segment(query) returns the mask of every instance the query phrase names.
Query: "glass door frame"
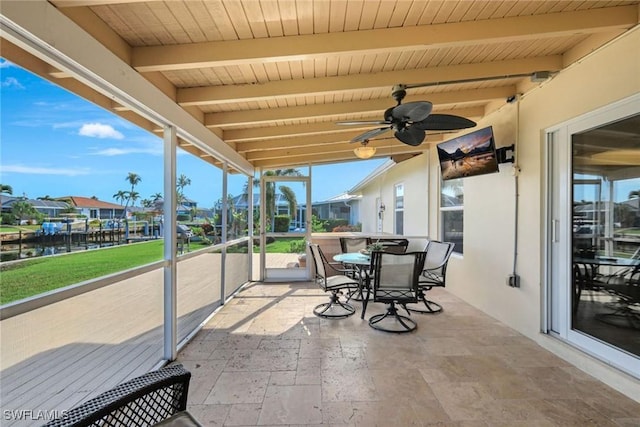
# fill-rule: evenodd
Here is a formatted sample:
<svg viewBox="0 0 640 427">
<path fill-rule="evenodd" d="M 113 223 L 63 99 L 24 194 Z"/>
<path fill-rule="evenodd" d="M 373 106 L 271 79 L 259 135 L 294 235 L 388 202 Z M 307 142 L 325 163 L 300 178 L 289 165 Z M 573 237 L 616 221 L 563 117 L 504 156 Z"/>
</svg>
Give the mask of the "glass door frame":
<svg viewBox="0 0 640 427">
<path fill-rule="evenodd" d="M 312 214 L 311 197 L 311 168 L 309 166 L 309 176 L 269 176 L 265 175 L 263 170 L 260 170 L 260 281 L 266 282 L 297 281 L 308 281 L 310 276 L 311 269 L 310 266 L 312 262 L 308 248 L 304 248 L 307 260 L 305 268 L 268 268 L 266 264 L 266 245 L 267 237 L 302 237 L 307 241 L 311 241 L 311 218 Z M 266 184 L 270 182 L 300 182 L 304 184 L 306 189 L 305 194 L 306 205 L 305 218 L 305 232 L 287 232 L 285 233 L 267 232 L 266 215 Z"/>
<path fill-rule="evenodd" d="M 544 186 L 546 193 L 544 200 L 543 258 L 542 277 L 544 281 L 542 302 L 541 331 L 565 341 L 587 353 L 635 377 L 640 379 L 640 359 L 612 345 L 572 328 L 571 323 L 572 262 L 573 191 L 572 142 L 572 135 L 640 113 L 640 93 L 545 130 L 546 138 L 544 150 L 545 168 Z"/>
</svg>

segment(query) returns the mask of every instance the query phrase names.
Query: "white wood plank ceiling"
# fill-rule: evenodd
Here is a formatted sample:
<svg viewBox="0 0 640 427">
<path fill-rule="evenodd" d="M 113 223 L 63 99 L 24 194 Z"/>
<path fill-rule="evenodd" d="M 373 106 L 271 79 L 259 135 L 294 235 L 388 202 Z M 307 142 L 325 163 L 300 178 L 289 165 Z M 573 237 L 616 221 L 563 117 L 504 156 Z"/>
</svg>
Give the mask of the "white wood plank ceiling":
<svg viewBox="0 0 640 427">
<path fill-rule="evenodd" d="M 404 101 L 430 100 L 435 112 L 460 115 L 475 120 L 503 104 L 511 96 L 535 87 L 528 75 L 541 71 L 556 73 L 638 24 L 640 12 L 639 1 L 444 1 L 422 0 L 230 0 L 149 1 L 133 0 L 49 0 L 58 9 L 161 90 L 256 167 L 273 168 L 296 165 L 356 160 L 350 139 L 371 127 L 335 125 L 338 120 L 382 120 L 385 109 L 396 104 L 391 95 L 392 85 L 424 83 L 429 86 L 410 89 Z M 88 89 L 53 67 L 35 66 L 19 49 L 3 40 L 1 55 L 87 97 Z M 394 156 L 420 152 L 447 135 L 430 134 L 419 148 L 401 144 L 390 132 L 369 143 L 377 148 L 376 156 Z M 102 105 L 152 131 L 154 127 L 123 107 L 104 101 Z M 199 150 L 186 144 L 182 147 L 199 155 Z"/>
</svg>

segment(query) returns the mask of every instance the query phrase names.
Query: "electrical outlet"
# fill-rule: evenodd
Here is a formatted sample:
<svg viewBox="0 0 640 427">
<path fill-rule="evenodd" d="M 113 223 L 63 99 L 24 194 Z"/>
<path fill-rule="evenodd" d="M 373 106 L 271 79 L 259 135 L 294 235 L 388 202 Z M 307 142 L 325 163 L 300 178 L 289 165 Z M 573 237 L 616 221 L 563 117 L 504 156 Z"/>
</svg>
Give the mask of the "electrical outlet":
<svg viewBox="0 0 640 427">
<path fill-rule="evenodd" d="M 515 274 L 512 274 L 508 276 L 507 281 L 507 285 L 511 287 L 519 288 L 520 286 L 520 279 L 519 275 Z"/>
</svg>

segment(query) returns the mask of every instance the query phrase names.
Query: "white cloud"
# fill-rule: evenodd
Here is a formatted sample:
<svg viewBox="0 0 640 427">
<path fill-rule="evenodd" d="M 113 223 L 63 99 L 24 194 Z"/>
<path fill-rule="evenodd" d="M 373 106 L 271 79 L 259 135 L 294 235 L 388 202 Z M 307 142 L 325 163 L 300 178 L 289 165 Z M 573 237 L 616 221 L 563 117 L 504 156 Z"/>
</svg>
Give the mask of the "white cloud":
<svg viewBox="0 0 640 427">
<path fill-rule="evenodd" d="M 3 165 L 2 168 L 3 173 L 33 174 L 38 175 L 54 175 L 73 176 L 88 175 L 92 172 L 88 169 L 80 169 L 58 168 L 37 167 L 20 165 Z"/>
<path fill-rule="evenodd" d="M 109 125 L 98 123 L 84 123 L 81 127 L 78 133 L 83 136 L 99 138 L 104 139 L 108 138 L 111 139 L 124 139 L 124 135 Z"/>
<path fill-rule="evenodd" d="M 9 61 L 2 59 L 0 59 L 0 68 L 8 68 L 13 66 L 14 64 Z"/>
<path fill-rule="evenodd" d="M 91 153 L 92 155 L 105 156 L 111 157 L 114 156 L 119 156 L 133 154 L 147 154 L 160 156 L 163 155 L 163 150 L 161 146 L 157 148 L 136 148 L 132 147 L 128 148 L 109 148 L 101 150 Z"/>
<path fill-rule="evenodd" d="M 7 77 L 1 82 L 2 87 L 14 87 L 20 89 L 24 89 L 24 87 L 16 78 L 12 77 Z"/>
</svg>

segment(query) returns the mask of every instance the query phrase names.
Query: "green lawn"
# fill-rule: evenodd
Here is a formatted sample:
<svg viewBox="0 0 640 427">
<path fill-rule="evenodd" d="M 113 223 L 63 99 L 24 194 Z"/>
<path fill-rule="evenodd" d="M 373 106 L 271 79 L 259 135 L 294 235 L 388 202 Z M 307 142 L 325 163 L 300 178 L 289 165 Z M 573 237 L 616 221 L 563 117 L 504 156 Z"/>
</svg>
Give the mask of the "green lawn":
<svg viewBox="0 0 640 427">
<path fill-rule="evenodd" d="M 291 242 L 300 241 L 304 242 L 304 239 L 297 237 L 285 237 L 281 238 L 277 238 L 277 240 L 271 243 L 266 245 L 266 253 L 291 253 Z M 259 253 L 259 246 L 254 246 L 253 253 Z"/>
<path fill-rule="evenodd" d="M 68 255 L 51 257 L 40 257 L 18 263 L 6 265 L 0 265 L 0 305 L 84 281 L 158 261 L 163 258 L 163 239 L 154 241 L 113 247 L 100 250 L 92 250 L 73 253 Z M 291 242 L 300 238 L 281 238 L 266 247 L 267 253 L 289 253 Z M 189 247 L 190 252 L 208 246 L 198 242 L 192 242 Z M 254 247 L 254 252 L 259 252 L 259 247 Z M 184 251 L 188 250 L 185 244 Z"/>
<path fill-rule="evenodd" d="M 63 256 L 34 258 L 35 259 L 0 267 L 0 305 L 55 289 L 161 260 L 163 256 L 163 240 L 156 241 L 125 245 L 99 250 L 92 250 L 80 252 Z"/>
<path fill-rule="evenodd" d="M 4 225 L 0 225 L 0 233 L 16 233 L 21 230 L 21 231 L 26 232 L 31 232 L 39 229 L 42 227 L 39 225 L 30 225 L 18 226 Z"/>
</svg>

